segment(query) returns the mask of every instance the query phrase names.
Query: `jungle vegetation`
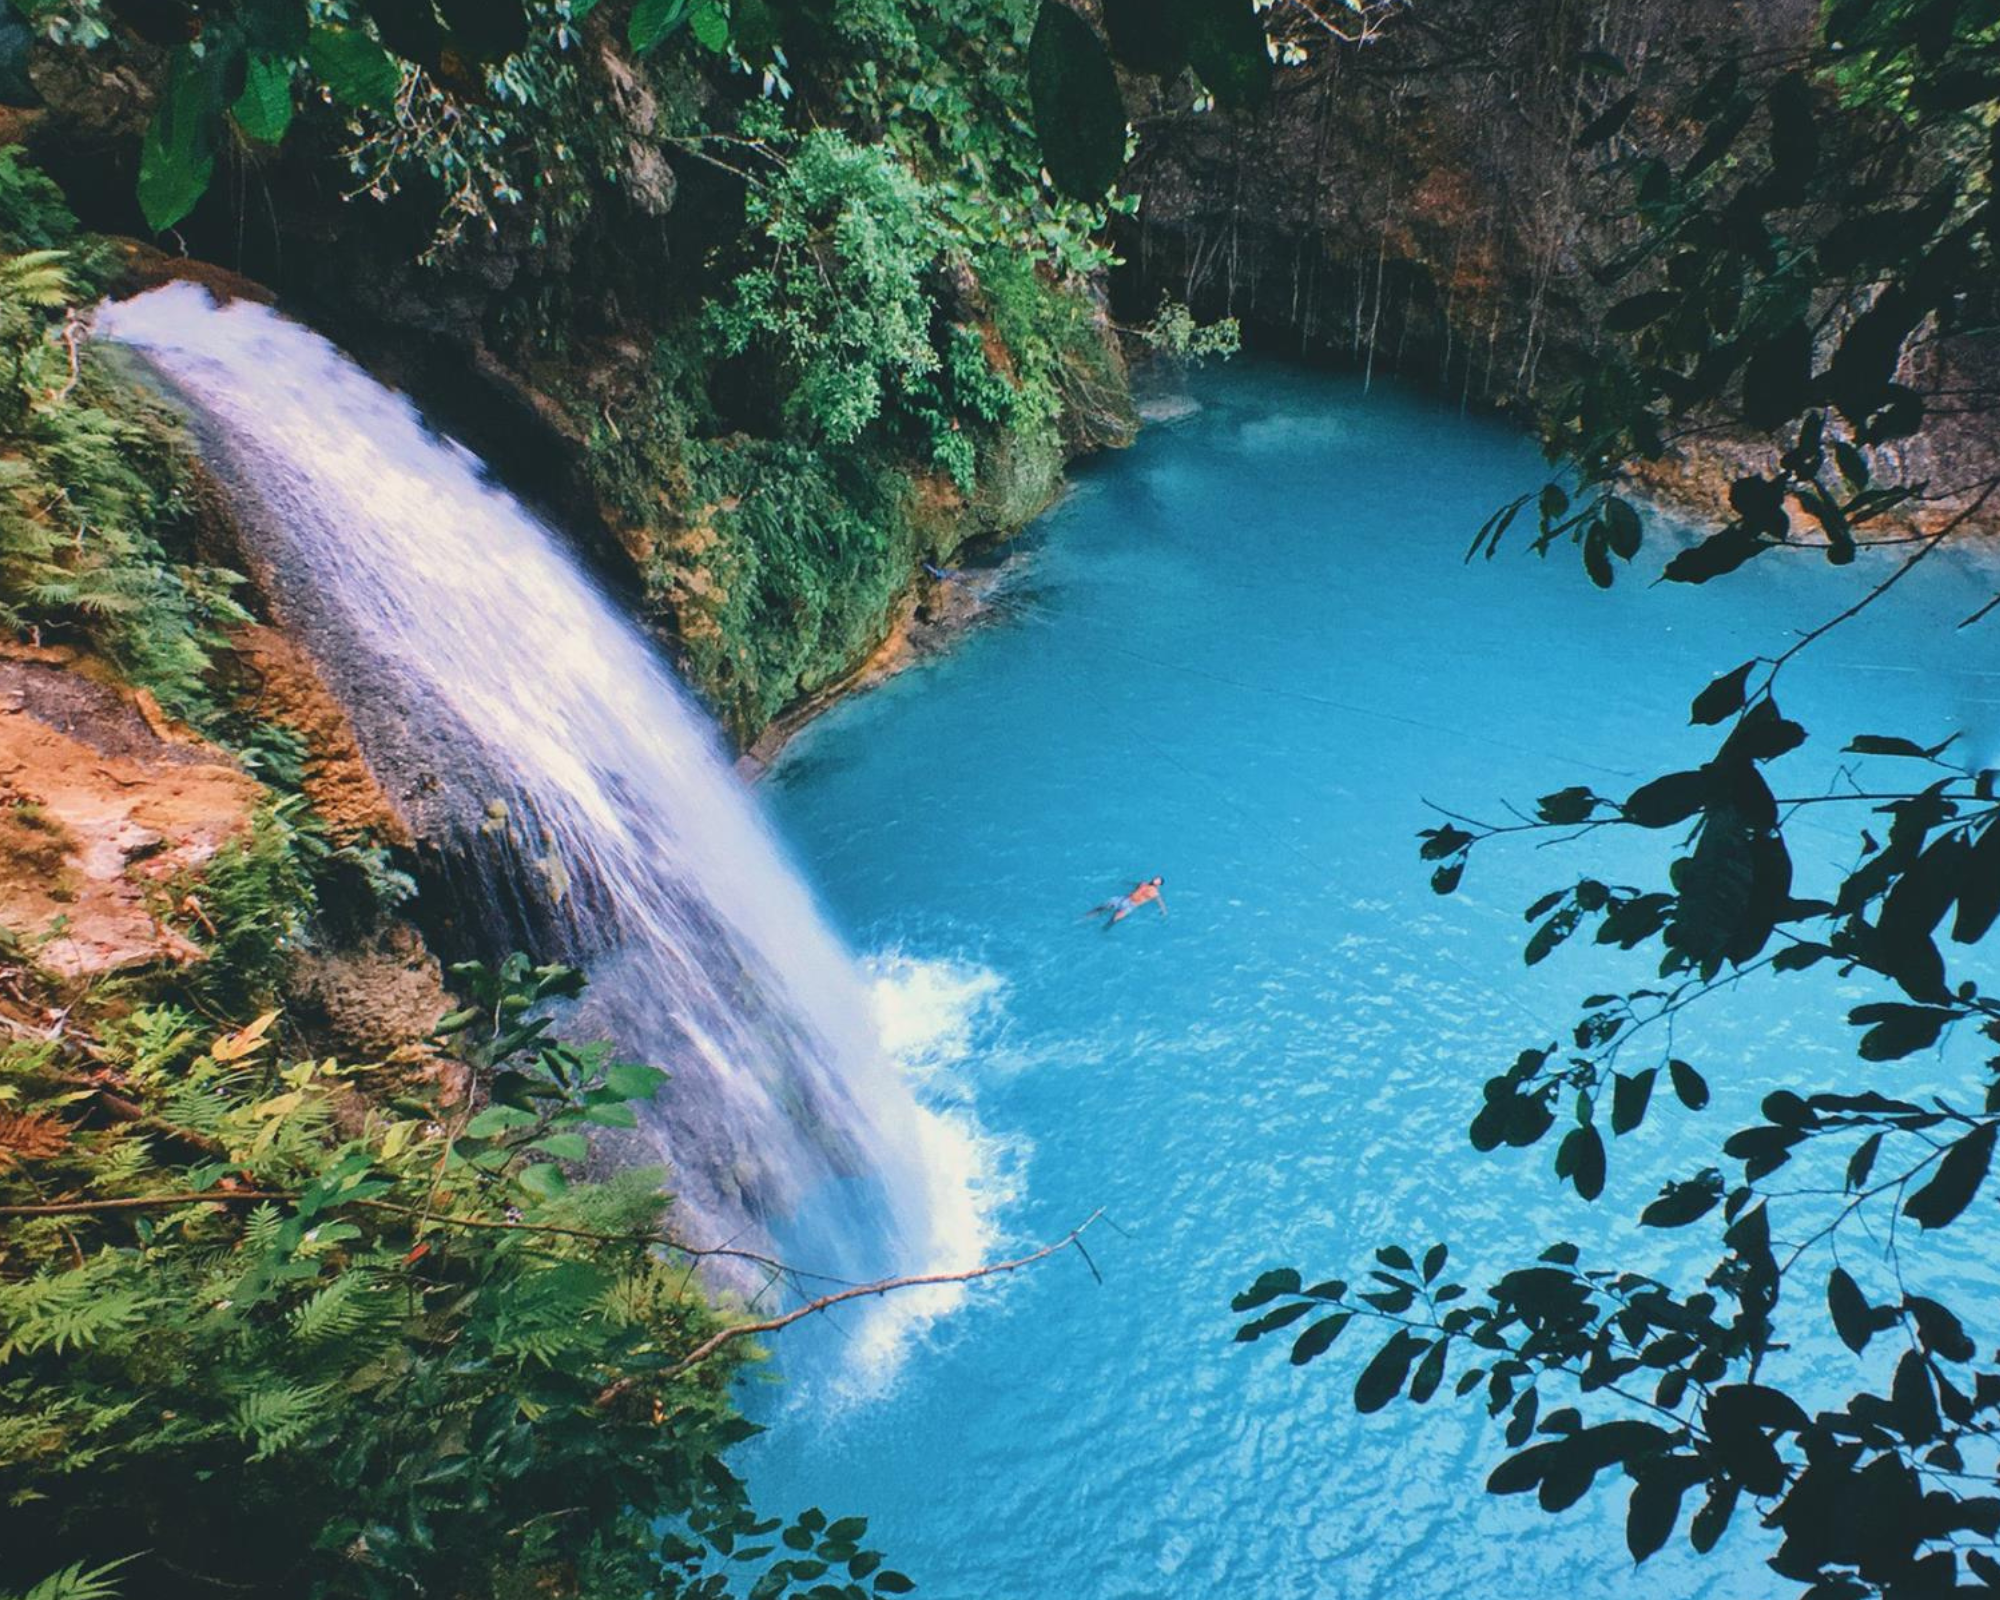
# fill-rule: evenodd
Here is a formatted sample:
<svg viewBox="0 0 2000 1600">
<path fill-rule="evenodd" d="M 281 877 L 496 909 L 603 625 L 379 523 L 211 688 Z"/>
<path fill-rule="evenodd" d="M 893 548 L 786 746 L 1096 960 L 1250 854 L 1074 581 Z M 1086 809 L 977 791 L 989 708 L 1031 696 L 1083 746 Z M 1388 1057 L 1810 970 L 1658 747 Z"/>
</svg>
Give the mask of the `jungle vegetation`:
<svg viewBox="0 0 2000 1600">
<path fill-rule="evenodd" d="M 604 500 L 663 534 L 657 592 L 677 598 L 693 674 L 740 733 L 830 678 L 938 533 L 917 490 L 924 473 L 999 522 L 1033 505 L 1078 418 L 1114 409 L 1116 387 L 1086 294 L 1128 144 L 1118 70 L 1181 82 L 1225 115 L 1253 118 L 1298 29 L 1393 28 L 1399 7 L 1189 0 L 908 5 L 810 0 L 438 0 L 26 0 L 41 37 L 79 51 L 136 40 L 164 65 L 136 197 L 153 227 L 182 223 L 243 151 L 319 135 L 367 202 L 421 190 L 433 219 L 415 248 L 439 263 L 524 219 L 540 239 L 583 226 L 614 155 L 578 68 L 581 31 L 613 20 L 667 104 L 658 137 L 741 197 L 691 295 L 661 327 L 627 424 L 578 395 Z M 2000 1378 L 1974 1309 L 1925 1271 L 1924 1235 L 1990 1221 L 2000 1012 L 1972 965 L 2000 911 L 2000 778 L 1956 757 L 1951 728 L 1830 730 L 1856 760 L 1841 791 L 1791 793 L 1781 764 L 1809 735 L 1778 703 L 1825 630 L 1717 671 L 1690 709 L 1718 738 L 1712 759 L 1617 795 L 1557 787 L 1518 825 L 1447 820 L 1420 840 L 1438 892 L 1514 838 L 1640 829 L 1680 841 L 1664 883 L 1569 882 L 1529 907 L 1531 964 L 1585 933 L 1647 964 L 1632 989 L 1588 998 L 1572 1033 L 1497 1064 L 1469 1110 L 1479 1151 L 1553 1145 L 1556 1180 L 1595 1200 L 1621 1141 L 1703 1107 L 1730 1062 L 1681 1060 L 1667 1040 L 1679 1012 L 1817 968 L 1878 979 L 1882 996 L 1852 1010 L 1856 1067 L 1844 1081 L 1783 1088 L 1635 1221 L 1713 1234 L 1718 1261 L 1702 1283 L 1669 1285 L 1593 1263 L 1564 1241 L 1477 1286 L 1452 1281 L 1444 1244 L 1389 1242 L 1347 1282 L 1274 1267 L 1236 1298 L 1245 1341 L 1285 1338 L 1294 1364 L 1319 1363 L 1356 1321 L 1387 1336 L 1357 1362 L 1357 1406 L 1478 1397 L 1510 1451 L 1487 1484 L 1558 1512 L 1616 1479 L 1638 1561 L 1680 1536 L 1702 1552 L 1754 1517 L 1779 1575 L 1812 1597 L 1911 1596 L 2000 1586 Z M 40 1427 L 2 1433 L 19 1513 L 69 1539 L 42 1594 L 88 1594 L 114 1494 L 189 1535 L 218 1504 L 275 1503 L 288 1483 L 368 1480 L 370 1495 L 281 1524 L 232 1580 L 368 1594 L 413 1581 L 451 1592 L 720 1592 L 736 1556 L 760 1593 L 896 1591 L 855 1521 L 758 1522 L 717 1457 L 735 1433 L 713 1369 L 675 1369 L 713 1315 L 641 1244 L 665 1223 L 654 1188 L 581 1183 L 569 1169 L 584 1124 L 616 1117 L 636 1077 L 592 1053 L 461 1018 L 514 1097 L 471 1115 L 430 1085 L 312 1061 L 280 1066 L 251 971 L 221 1023 L 153 997 L 9 1059 L 7 1202 L 148 1201 L 122 1210 L 4 1214 L 0 1259 L 8 1319 L 1 1372 Z M 1990 426 L 2000 12 L 1989 0 L 1832 0 L 1803 50 L 1720 56 L 1690 36 L 1670 69 L 1594 58 L 1576 118 L 1578 153 L 1622 218 L 1627 247 L 1594 270 L 1620 289 L 1582 379 L 1540 406 L 1555 477 L 1480 529 L 1471 554 L 1490 558 L 1520 526 L 1539 555 L 1571 546 L 1597 586 L 1657 553 L 1621 471 L 1721 423 L 1771 442 L 1770 466 L 1735 478 L 1719 531 L 1663 560 L 1667 581 L 1709 583 L 1757 560 L 1823 558 L 1856 573 L 1855 613 L 1979 519 L 2000 479 L 1909 474 L 1903 444 L 1926 429 Z M 19 160 L 0 172 L 13 212 L 0 335 L 13 359 L 7 458 L 26 486 L 0 535 L 11 622 L 79 629 L 168 697 L 200 698 L 210 629 L 229 617 L 226 578 L 170 559 L 172 499 L 171 440 L 129 395 L 112 400 L 64 330 L 93 280 L 91 248 Z M 1785 825 L 1799 805 L 1853 807 L 1856 854 L 1836 882 L 1795 884 Z M 1855 1356 L 1845 1395 L 1788 1390 L 1769 1363 L 1800 1326 L 1825 1322 Z M 522 965 L 462 979 L 517 1012 L 569 976 Z M 117 537 L 70 546 L 51 508 L 82 494 Z M 1957 1087 L 1911 1098 L 1884 1071 L 1924 1052 Z M 550 1519 L 536 1497 L 559 1480 L 584 1512 Z M 87 1454 L 80 1475 L 47 1471 L 52 1440 Z M 660 525 L 661 486 L 703 518 Z M 412 1419 L 406 1383 L 441 1397 Z M 479 1515 L 439 1522 L 444 1495 Z"/>
</svg>

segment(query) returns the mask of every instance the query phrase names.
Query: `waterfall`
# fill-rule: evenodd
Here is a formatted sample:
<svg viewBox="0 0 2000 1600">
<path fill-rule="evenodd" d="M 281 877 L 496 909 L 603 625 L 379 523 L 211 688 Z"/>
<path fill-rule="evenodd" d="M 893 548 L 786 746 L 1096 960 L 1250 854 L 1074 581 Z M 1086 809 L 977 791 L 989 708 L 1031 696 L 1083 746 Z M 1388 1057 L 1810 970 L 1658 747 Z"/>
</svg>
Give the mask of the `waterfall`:
<svg viewBox="0 0 2000 1600">
<path fill-rule="evenodd" d="M 257 304 L 215 305 L 204 290 L 182 283 L 100 309 L 97 333 L 136 349 L 184 404 L 245 528 L 249 558 L 283 623 L 306 644 L 347 706 L 376 773 L 456 865 L 453 898 L 482 923 L 488 951 L 532 935 L 539 954 L 586 966 L 592 988 L 566 1032 L 606 1038 L 671 1075 L 643 1125 L 672 1168 L 676 1232 L 699 1245 L 772 1239 L 799 1264 L 852 1277 L 937 1266 L 948 1247 L 939 1138 L 877 1036 L 860 977 L 731 768 L 711 728 L 642 636 L 542 522 L 485 477 L 481 464 L 317 335 Z"/>
</svg>

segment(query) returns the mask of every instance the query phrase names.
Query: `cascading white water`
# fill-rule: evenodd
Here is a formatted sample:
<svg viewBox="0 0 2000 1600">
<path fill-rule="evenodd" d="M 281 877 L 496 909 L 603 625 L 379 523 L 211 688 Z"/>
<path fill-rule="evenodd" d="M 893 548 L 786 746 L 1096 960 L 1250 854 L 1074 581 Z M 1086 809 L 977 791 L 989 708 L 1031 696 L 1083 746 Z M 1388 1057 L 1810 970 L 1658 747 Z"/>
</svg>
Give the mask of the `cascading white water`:
<svg viewBox="0 0 2000 1600">
<path fill-rule="evenodd" d="M 643 639 L 539 520 L 485 478 L 471 454 L 428 431 L 416 411 L 311 332 L 254 303 L 217 307 L 203 289 L 177 284 L 100 310 L 97 333 L 138 349 L 188 406 L 248 529 L 265 589 L 326 670 L 354 717 L 364 749 L 393 792 L 444 830 L 497 946 L 525 925 L 592 973 L 592 989 L 573 1031 L 601 1034 L 673 1075 L 649 1122 L 673 1167 L 680 1234 L 705 1245 L 773 1234 L 803 1263 L 852 1276 L 935 1266 L 954 1252 L 940 1139 L 876 1037 L 860 979 L 724 759 L 708 726 Z"/>
</svg>

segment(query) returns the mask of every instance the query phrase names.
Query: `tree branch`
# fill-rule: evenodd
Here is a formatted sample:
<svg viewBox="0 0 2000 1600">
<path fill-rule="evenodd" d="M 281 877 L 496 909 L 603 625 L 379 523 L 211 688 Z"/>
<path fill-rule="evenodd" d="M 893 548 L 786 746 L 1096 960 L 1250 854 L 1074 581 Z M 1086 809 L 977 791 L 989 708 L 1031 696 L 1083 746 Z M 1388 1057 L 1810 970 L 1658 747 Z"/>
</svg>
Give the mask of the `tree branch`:
<svg viewBox="0 0 2000 1600">
<path fill-rule="evenodd" d="M 777 1317 L 727 1327 L 699 1344 L 671 1370 L 674 1376 L 705 1361 L 734 1340 L 779 1330 L 844 1302 L 916 1287 L 961 1283 L 1021 1270 L 1073 1246 L 1083 1253 L 1081 1238 L 1086 1230 L 1104 1216 L 1101 1207 L 1061 1238 L 1021 1257 L 961 1271 L 894 1277 L 849 1288 L 817 1298 Z"/>
</svg>

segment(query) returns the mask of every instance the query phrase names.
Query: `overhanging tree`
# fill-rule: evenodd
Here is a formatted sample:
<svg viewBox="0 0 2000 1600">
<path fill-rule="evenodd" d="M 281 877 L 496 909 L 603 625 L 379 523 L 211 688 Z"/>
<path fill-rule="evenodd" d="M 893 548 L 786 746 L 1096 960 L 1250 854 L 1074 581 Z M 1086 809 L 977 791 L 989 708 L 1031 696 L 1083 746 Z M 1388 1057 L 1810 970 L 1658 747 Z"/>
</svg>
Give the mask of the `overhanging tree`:
<svg viewBox="0 0 2000 1600">
<path fill-rule="evenodd" d="M 1779 60 L 1709 62 L 1689 95 L 1664 104 L 1615 68 L 1587 107 L 1580 142 L 1624 190 L 1629 241 L 1597 274 L 1622 294 L 1604 317 L 1601 361 L 1547 410 L 1547 445 L 1563 476 L 1495 513 L 1469 553 L 1490 556 L 1522 518 L 1540 554 L 1568 541 L 1600 587 L 1645 546 L 1622 470 L 1704 434 L 1768 441 L 1767 458 L 1730 485 L 1727 525 L 1665 561 L 1666 580 L 1699 585 L 1781 552 L 1812 551 L 1858 574 L 1853 605 L 1765 657 L 1728 665 L 1692 701 L 1691 722 L 1723 730 L 1712 758 L 1611 797 L 1577 785 L 1541 797 L 1531 820 L 1494 828 L 1455 818 L 1420 835 L 1438 893 L 1455 891 L 1472 853 L 1503 835 L 1670 830 L 1680 847 L 1663 883 L 1634 887 L 1582 877 L 1528 907 L 1530 965 L 1582 933 L 1656 964 L 1640 985 L 1588 998 L 1568 1040 L 1536 1041 L 1486 1081 L 1469 1129 L 1476 1150 L 1554 1145 L 1554 1175 L 1594 1201 L 1619 1141 L 1637 1136 L 1661 1087 L 1694 1112 L 1710 1099 L 1703 1071 L 1672 1053 L 1670 1021 L 1691 1006 L 1718 1004 L 1745 974 L 1780 980 L 1824 964 L 1881 981 L 1881 996 L 1851 1009 L 1856 1068 L 1841 1081 L 1782 1088 L 1703 1165 L 1667 1185 L 1637 1219 L 1645 1229 L 1711 1229 L 1721 1254 L 1691 1287 L 1589 1263 L 1563 1242 L 1476 1292 L 1447 1278 L 1448 1250 L 1384 1245 L 1357 1286 L 1275 1268 L 1235 1299 L 1246 1342 L 1284 1334 L 1296 1365 L 1318 1361 L 1355 1321 L 1389 1328 L 1355 1378 L 1357 1408 L 1480 1394 L 1511 1449 L 1486 1486 L 1562 1511 L 1611 1474 L 1626 1480 L 1628 1547 L 1643 1562 L 1679 1531 L 1703 1553 L 1750 1507 L 1776 1540 L 1771 1567 L 1818 1597 L 1929 1595 L 2000 1587 L 2000 1369 L 1972 1335 L 1990 1306 L 1962 1306 L 1926 1235 L 1991 1225 L 1991 1193 L 1980 1203 L 2000 1125 L 2000 1000 L 1981 991 L 1976 960 L 2000 911 L 2000 773 L 1960 761 L 1948 729 L 1840 730 L 1868 778 L 1832 792 L 1789 793 L 1780 764 L 1808 735 L 1779 709 L 1779 687 L 1815 643 L 1978 523 L 2000 483 L 1990 442 L 1996 163 L 2000 163 L 2000 6 L 1951 0 L 1837 0 L 1808 50 Z M 1821 899 L 1796 896 L 1786 828 L 1803 804 L 1856 812 L 1856 862 Z M 1852 1352 L 1874 1351 L 1838 1402 L 1795 1394 L 1770 1376 L 1766 1358 L 1825 1321 Z M 1936 1047 L 1951 1090 L 1909 1097 L 1876 1068 Z M 1839 1261 L 1838 1247 L 1888 1253 L 1895 1295 L 1874 1303 Z M 1784 1188 L 1788 1163 L 1830 1151 L 1842 1175 L 1836 1191 Z"/>
</svg>

